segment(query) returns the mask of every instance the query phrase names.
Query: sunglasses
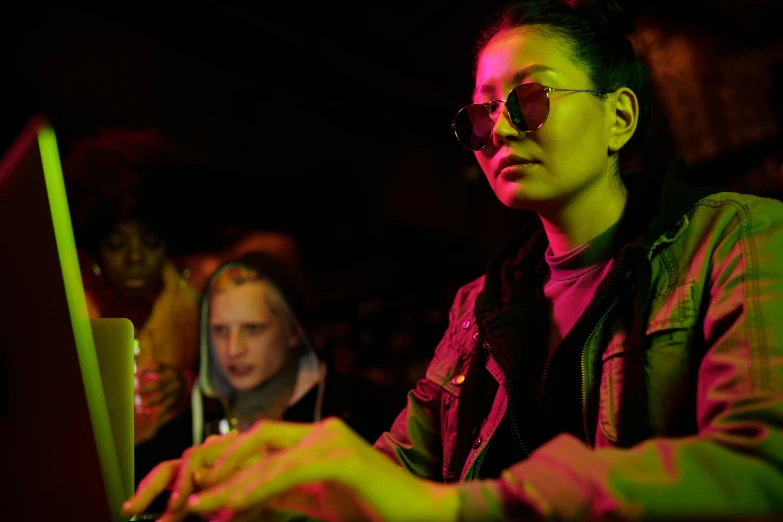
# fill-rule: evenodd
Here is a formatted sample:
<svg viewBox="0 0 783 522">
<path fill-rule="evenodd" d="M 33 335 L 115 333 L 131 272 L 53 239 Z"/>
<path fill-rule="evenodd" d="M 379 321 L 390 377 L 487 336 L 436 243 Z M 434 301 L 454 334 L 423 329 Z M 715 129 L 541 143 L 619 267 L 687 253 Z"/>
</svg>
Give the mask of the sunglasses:
<svg viewBox="0 0 783 522">
<path fill-rule="evenodd" d="M 480 104 L 469 104 L 459 110 L 451 127 L 461 145 L 468 149 L 475 151 L 481 150 L 491 141 L 493 128 L 499 113 L 501 103 L 505 104 L 506 110 L 510 121 L 517 130 L 527 133 L 540 129 L 546 121 L 550 110 L 549 92 L 583 92 L 604 94 L 608 91 L 596 90 L 585 90 L 563 89 L 546 87 L 538 83 L 524 83 L 514 88 L 508 95 L 506 100 L 494 100 Z"/>
</svg>

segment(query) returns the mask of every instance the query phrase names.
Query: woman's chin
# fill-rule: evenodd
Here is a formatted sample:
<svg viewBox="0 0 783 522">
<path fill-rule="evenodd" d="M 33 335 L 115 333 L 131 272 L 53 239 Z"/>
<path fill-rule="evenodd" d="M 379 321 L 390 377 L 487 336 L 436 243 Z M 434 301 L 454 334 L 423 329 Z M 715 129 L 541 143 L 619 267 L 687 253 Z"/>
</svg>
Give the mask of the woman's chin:
<svg viewBox="0 0 783 522">
<path fill-rule="evenodd" d="M 527 183 L 524 187 L 518 184 L 514 184 L 514 186 L 505 187 L 496 194 L 499 200 L 506 206 L 512 209 L 523 211 L 537 212 L 538 213 L 552 206 L 553 202 L 557 201 L 556 195 L 546 191 L 536 190 L 537 187 L 531 186 Z"/>
<path fill-rule="evenodd" d="M 532 197 L 530 192 L 518 190 L 504 195 L 501 201 L 503 204 L 512 209 L 523 211 L 530 211 L 534 212 L 543 205 L 546 201 L 539 198 Z"/>
</svg>

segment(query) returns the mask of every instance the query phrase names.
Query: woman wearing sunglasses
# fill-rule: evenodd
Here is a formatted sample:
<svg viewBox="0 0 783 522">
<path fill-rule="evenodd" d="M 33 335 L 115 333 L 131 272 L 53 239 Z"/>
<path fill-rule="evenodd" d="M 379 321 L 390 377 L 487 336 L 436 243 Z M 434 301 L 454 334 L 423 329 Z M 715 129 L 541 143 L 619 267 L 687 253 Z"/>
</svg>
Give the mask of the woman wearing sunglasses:
<svg viewBox="0 0 783 522">
<path fill-rule="evenodd" d="M 135 513 L 159 490 L 176 480 L 170 514 L 223 512 L 249 517 L 265 511 L 302 513 L 328 520 L 566 520 L 749 517 L 783 512 L 783 204 L 742 194 L 693 189 L 682 181 L 683 161 L 677 161 L 662 172 L 624 173 L 620 162 L 643 143 L 651 101 L 649 80 L 625 35 L 628 23 L 616 2 L 537 0 L 512 5 L 483 34 L 476 63 L 473 102 L 459 111 L 452 126 L 460 143 L 473 151 L 498 199 L 508 207 L 536 212 L 539 219 L 497 251 L 483 276 L 459 290 L 450 312 L 450 323 L 423 380 L 409 393 L 407 407 L 372 448 L 337 420 L 311 424 L 260 423 L 242 435 L 213 439 L 179 460 L 161 466 L 125 507 Z"/>
</svg>

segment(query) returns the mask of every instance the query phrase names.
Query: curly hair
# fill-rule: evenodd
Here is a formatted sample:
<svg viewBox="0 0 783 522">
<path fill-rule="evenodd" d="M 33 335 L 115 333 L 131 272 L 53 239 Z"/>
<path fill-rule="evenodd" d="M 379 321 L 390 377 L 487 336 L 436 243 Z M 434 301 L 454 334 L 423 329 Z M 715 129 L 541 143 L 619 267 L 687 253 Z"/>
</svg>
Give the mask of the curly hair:
<svg viewBox="0 0 783 522">
<path fill-rule="evenodd" d="M 176 168 L 179 162 L 173 149 L 157 130 L 149 129 L 139 130 L 107 128 L 98 135 L 84 138 L 73 144 L 67 157 L 62 163 L 73 224 L 78 247 L 96 253 L 101 240 L 122 220 L 132 220 L 140 222 L 164 236 L 168 236 L 160 184 L 170 170 Z"/>
</svg>

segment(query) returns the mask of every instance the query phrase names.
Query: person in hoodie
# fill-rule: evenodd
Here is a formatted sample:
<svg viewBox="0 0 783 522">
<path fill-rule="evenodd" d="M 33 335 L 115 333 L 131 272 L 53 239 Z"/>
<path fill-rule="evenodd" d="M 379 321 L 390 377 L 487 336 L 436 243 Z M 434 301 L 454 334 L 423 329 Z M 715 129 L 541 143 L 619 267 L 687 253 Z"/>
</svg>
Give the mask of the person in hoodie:
<svg viewBox="0 0 783 522">
<path fill-rule="evenodd" d="M 482 32 L 477 48 L 472 99 L 453 119 L 456 137 L 475 157 L 497 198 L 510 208 L 536 213 L 530 224 L 498 250 L 482 275 L 457 291 L 446 330 L 423 377 L 409 394 L 407 406 L 373 448 L 336 418 L 306 425 L 262 420 L 246 433 L 217 438 L 155 471 L 126 508 L 136 513 L 157 489 L 177 480 L 168 516 L 217 512 L 250 517 L 259 511 L 288 509 L 326 520 L 442 521 L 551 520 L 781 520 L 783 513 L 783 206 L 778 200 L 688 186 L 682 159 L 661 170 L 625 171 L 625 156 L 644 143 L 652 99 L 649 79 L 627 36 L 633 24 L 613 0 L 529 0 L 511 5 Z"/>
<path fill-rule="evenodd" d="M 200 370 L 192 395 L 193 443 L 198 444 L 211 435 L 244 430 L 261 419 L 303 422 L 317 422 L 328 416 L 341 417 L 368 441 L 374 441 L 393 419 L 384 414 L 381 390 L 361 378 L 331 374 L 319 359 L 307 333 L 307 310 L 300 283 L 293 271 L 273 257 L 259 252 L 252 252 L 219 266 L 206 283 L 201 302 L 200 329 Z"/>
</svg>

